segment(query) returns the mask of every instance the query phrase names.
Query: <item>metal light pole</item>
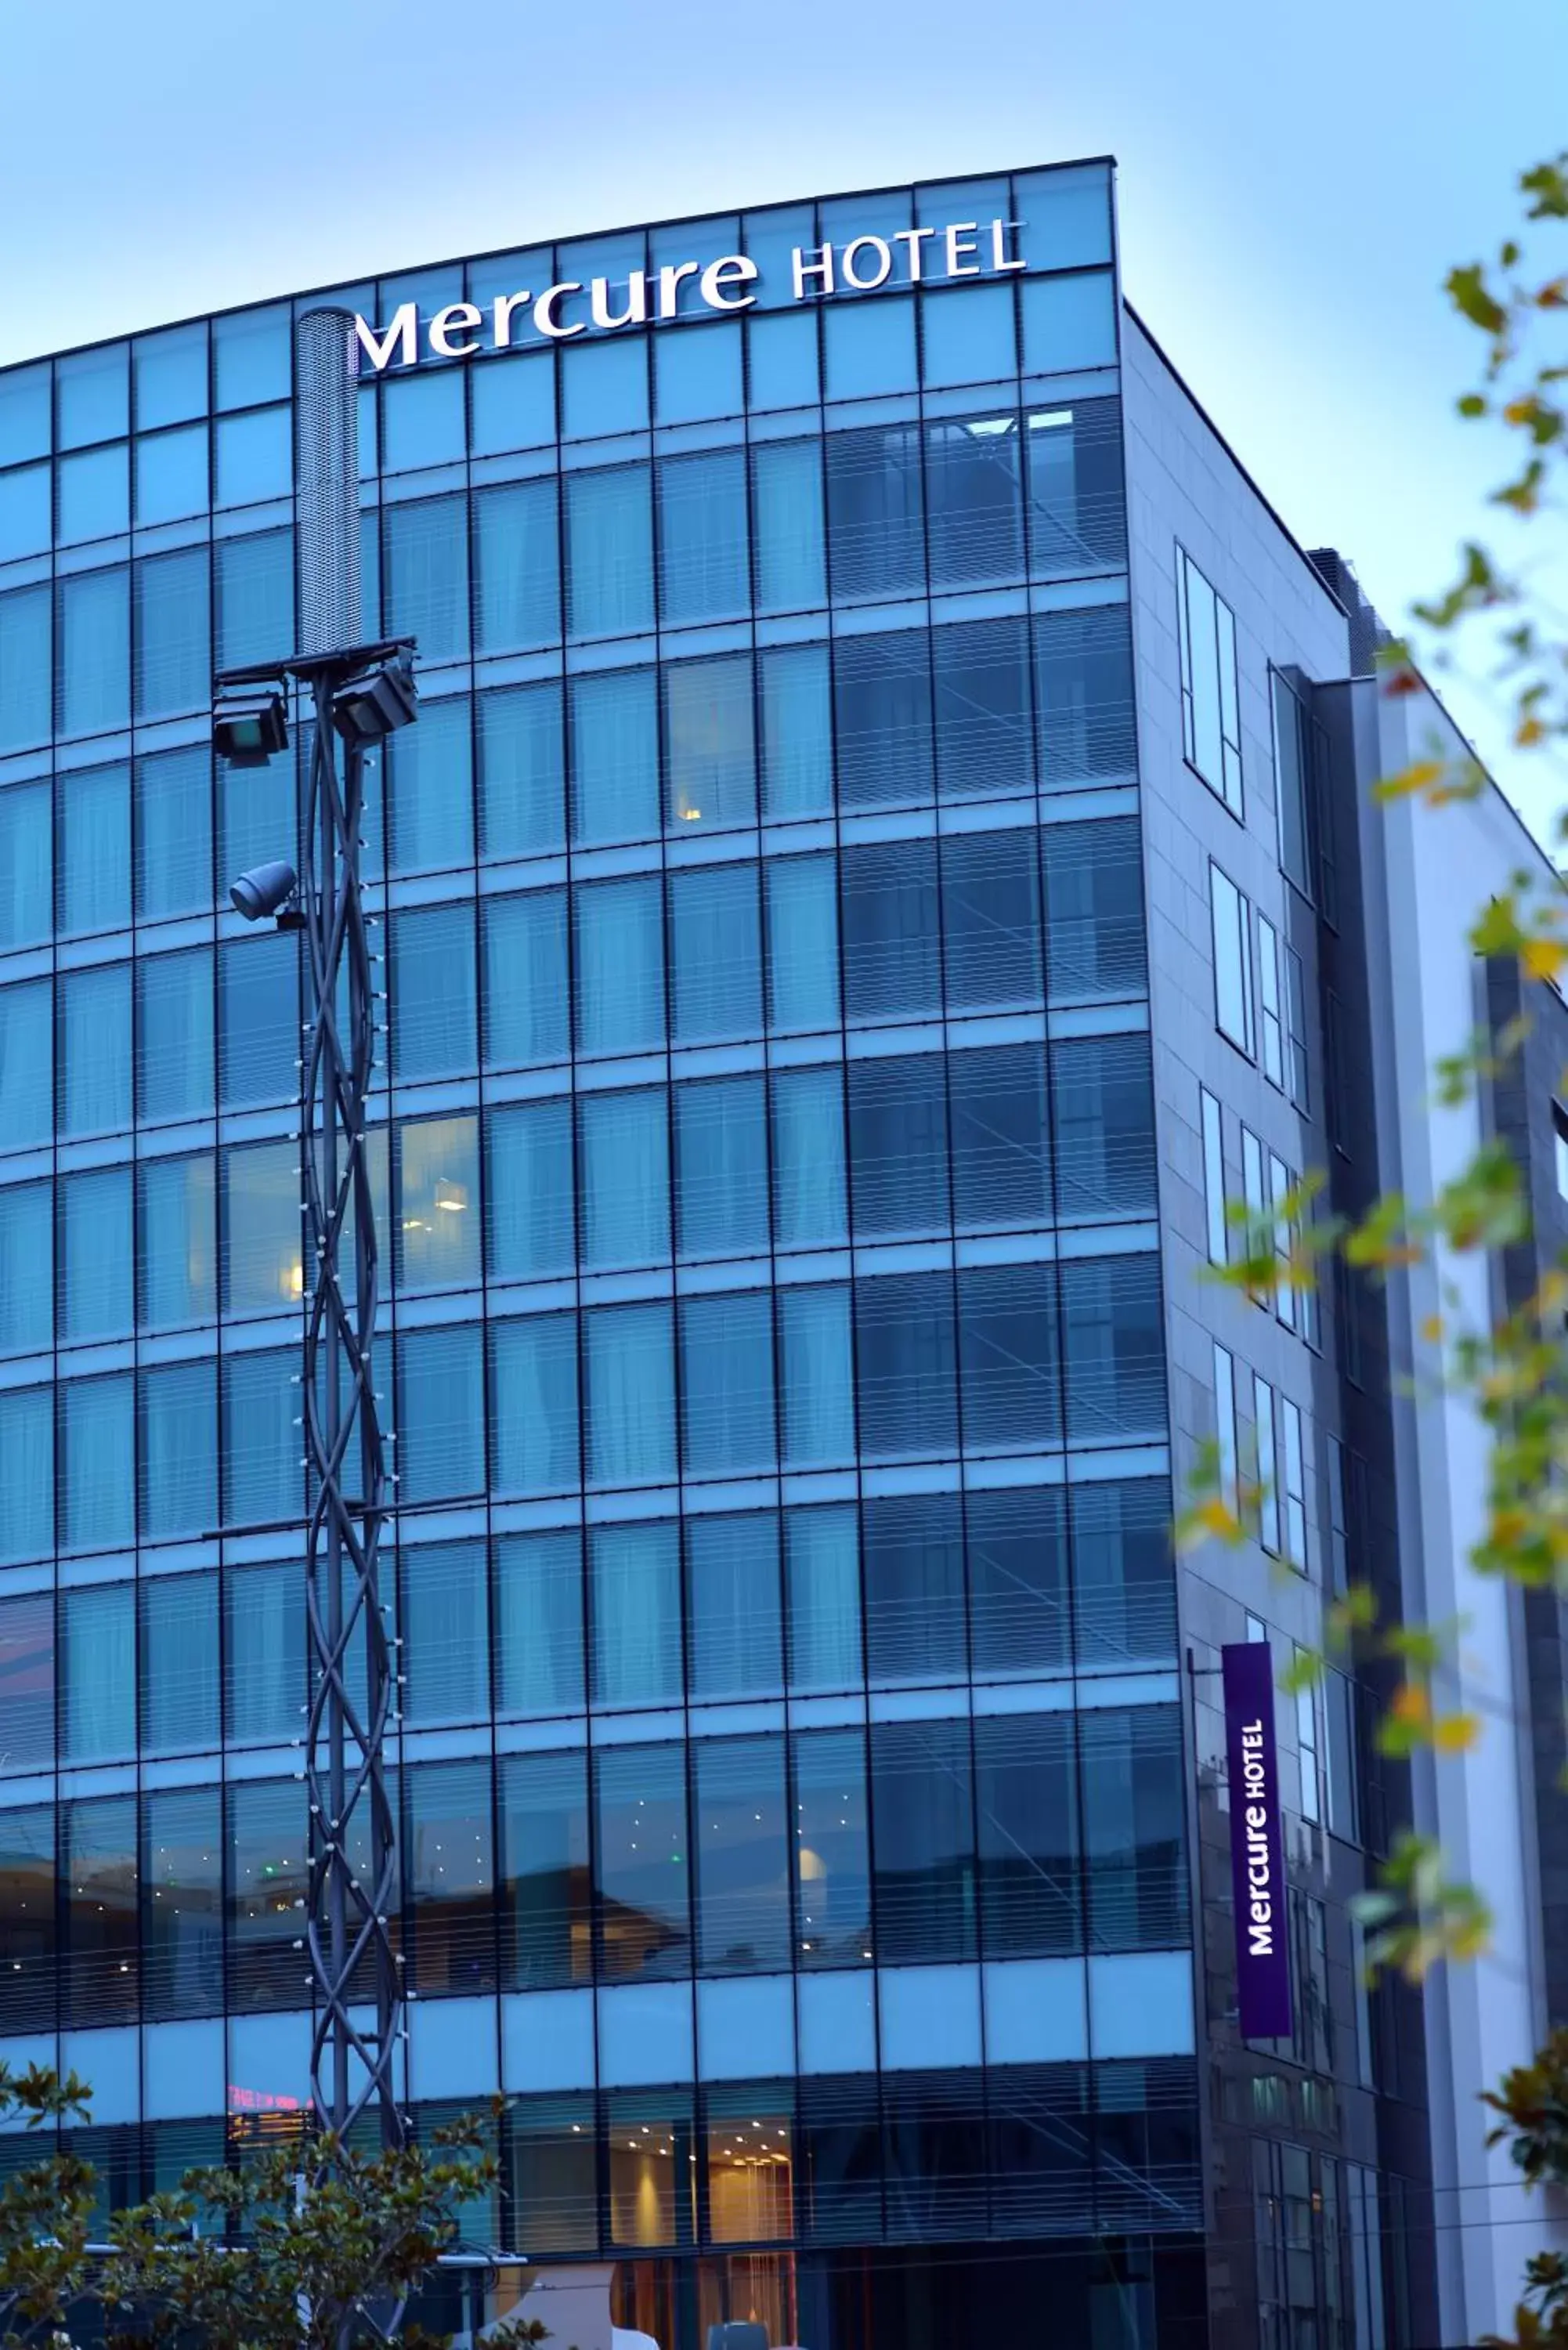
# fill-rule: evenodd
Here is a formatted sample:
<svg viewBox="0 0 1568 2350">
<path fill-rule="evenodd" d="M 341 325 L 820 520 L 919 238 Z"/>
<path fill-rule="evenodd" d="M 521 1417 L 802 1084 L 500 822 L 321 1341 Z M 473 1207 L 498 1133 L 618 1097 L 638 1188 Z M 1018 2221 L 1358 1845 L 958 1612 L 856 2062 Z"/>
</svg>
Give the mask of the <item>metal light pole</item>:
<svg viewBox="0 0 1568 2350">
<path fill-rule="evenodd" d="M 389 1474 L 371 1364 L 379 1295 L 378 1245 L 367 1151 L 367 1116 L 374 1058 L 372 965 L 359 873 L 366 749 L 416 715 L 410 639 L 360 644 L 357 343 L 352 315 L 329 308 L 306 314 L 297 328 L 296 505 L 301 650 L 284 660 L 218 677 L 216 742 L 234 760 L 256 763 L 280 745 L 287 679 L 312 696 L 315 725 L 300 833 L 302 871 L 268 865 L 234 884 L 239 910 L 302 932 L 306 954 L 300 1138 L 304 1296 L 302 1415 L 308 1487 L 306 1566 L 309 1698 L 305 1752 L 309 1815 L 307 1950 L 315 2005 L 311 2061 L 312 2102 L 319 2126 L 342 2135 L 374 2109 L 384 2147 L 401 2146 L 406 2131 L 393 2077 L 404 2002 L 391 1927 L 399 1897 L 397 1827 L 383 1759 L 399 1686 L 379 1592 L 380 1543 L 388 1509 Z"/>
</svg>

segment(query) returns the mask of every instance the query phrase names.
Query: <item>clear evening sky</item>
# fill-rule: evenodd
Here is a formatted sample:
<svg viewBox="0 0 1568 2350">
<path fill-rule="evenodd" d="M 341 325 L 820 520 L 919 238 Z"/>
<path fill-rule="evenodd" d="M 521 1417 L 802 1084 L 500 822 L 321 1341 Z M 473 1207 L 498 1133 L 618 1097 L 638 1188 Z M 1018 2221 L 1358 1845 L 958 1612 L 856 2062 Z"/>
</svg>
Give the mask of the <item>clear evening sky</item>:
<svg viewBox="0 0 1568 2350">
<path fill-rule="evenodd" d="M 1301 541 L 1340 546 L 1389 620 L 1446 579 L 1459 538 L 1494 526 L 1482 500 L 1501 471 L 1496 444 L 1451 413 L 1479 357 L 1479 338 L 1451 319 L 1438 288 L 1449 265 L 1491 250 L 1511 224 L 1517 170 L 1568 143 L 1568 10 L 1563 0 L 987 0 L 973 8 L 919 0 L 586 0 L 545 10 L 524 0 L 158 0 L 134 10 L 103 0 L 0 1 L 0 362 L 301 287 L 552 235 L 819 192 L 1108 152 L 1117 157 L 1125 284 L 1130 298 Z M 1455 713 L 1542 833 L 1568 795 L 1568 772 L 1508 751 L 1500 699 L 1477 680 L 1443 683 Z"/>
</svg>

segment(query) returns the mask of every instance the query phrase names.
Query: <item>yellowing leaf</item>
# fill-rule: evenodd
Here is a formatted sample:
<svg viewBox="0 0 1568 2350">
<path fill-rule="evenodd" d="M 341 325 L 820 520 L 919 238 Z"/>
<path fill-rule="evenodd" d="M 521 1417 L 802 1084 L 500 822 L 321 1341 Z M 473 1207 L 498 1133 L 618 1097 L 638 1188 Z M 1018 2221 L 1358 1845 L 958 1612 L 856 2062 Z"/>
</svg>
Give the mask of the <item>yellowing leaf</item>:
<svg viewBox="0 0 1568 2350">
<path fill-rule="evenodd" d="M 1417 762 L 1392 775 L 1380 779 L 1376 787 L 1376 796 L 1385 799 L 1393 799 L 1428 791 L 1442 781 L 1446 771 L 1444 762 L 1428 760 Z M 1389 680 L 1384 690 L 1389 692 L 1396 691 L 1395 681 Z"/>
<path fill-rule="evenodd" d="M 1525 940 L 1521 951 L 1521 961 L 1527 975 L 1532 979 L 1549 981 L 1555 979 L 1568 962 L 1568 945 L 1557 938 L 1537 937 Z"/>
<path fill-rule="evenodd" d="M 1433 1722 L 1431 1735 L 1433 1746 L 1440 1754 L 1458 1754 L 1470 1751 L 1479 1741 L 1481 1727 L 1479 1718 L 1472 1713 L 1464 1712 L 1445 1716 Z"/>
</svg>

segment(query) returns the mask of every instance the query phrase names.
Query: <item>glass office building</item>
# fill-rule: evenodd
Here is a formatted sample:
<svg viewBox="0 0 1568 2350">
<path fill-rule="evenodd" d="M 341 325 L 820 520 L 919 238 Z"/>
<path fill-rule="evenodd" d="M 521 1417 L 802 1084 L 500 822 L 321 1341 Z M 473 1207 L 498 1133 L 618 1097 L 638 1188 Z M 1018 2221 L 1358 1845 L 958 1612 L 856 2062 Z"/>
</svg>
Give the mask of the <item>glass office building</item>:
<svg viewBox="0 0 1568 2350">
<path fill-rule="evenodd" d="M 211 674 L 293 650 L 292 326 L 328 297 L 371 328 L 360 399 L 366 631 L 418 639 L 421 713 L 374 769 L 366 864 L 387 958 L 375 1160 L 390 1270 L 377 1351 L 400 1482 L 389 1542 L 405 1683 L 397 1752 L 411 2111 L 423 2123 L 504 2090 L 501 2191 L 464 2232 L 550 2265 L 614 2262 L 616 2315 L 684 2350 L 732 2316 L 817 2349 L 903 2338 L 923 2311 L 955 2342 L 992 2340 L 1048 2309 L 1075 2341 L 1195 2344 L 1233 2303 L 1241 2339 L 1381 2343 L 1382 2282 L 1362 2270 L 1379 2156 L 1244 2090 L 1263 2166 L 1220 2190 L 1278 2233 L 1278 2284 L 1215 2289 L 1202 2133 L 1240 2117 L 1207 2084 L 1226 2035 L 1223 1941 L 1193 1954 L 1215 1744 L 1178 1652 L 1257 1628 L 1307 1638 L 1327 1579 L 1332 1372 L 1290 1297 L 1169 1303 L 1205 1246 L 1191 1137 L 1237 1160 L 1231 1192 L 1306 1163 L 1308 1038 L 1275 825 L 1270 661 L 1337 677 L 1332 599 L 1301 558 L 1284 639 L 1254 655 L 1244 584 L 1159 536 L 1122 404 L 1154 350 L 1117 299 L 1108 164 L 808 203 L 508 253 L 199 321 L 0 373 L 0 2055 L 73 2064 L 97 2090 L 82 2147 L 128 2198 L 287 2119 L 307 2095 L 299 1231 L 297 945 L 229 911 L 228 879 L 295 847 L 300 745 L 259 773 L 213 764 Z M 1172 1559 L 1172 1444 L 1210 1433 L 1226 1316 L 1255 1331 L 1241 1418 L 1282 1449 L 1287 1607 L 1262 1526 L 1245 1563 Z M 1235 1080 L 1157 1091 L 1159 924 L 1218 979 L 1166 1004 Z M 1249 845 L 1174 905 L 1155 837 L 1188 804 Z M 1303 2022 L 1303 2043 L 1236 2078 L 1374 2092 Z M 1301 1835 L 1328 1843 L 1329 1721 L 1302 1723 Z M 484 328 L 452 356 L 429 333 L 442 313 Z"/>
</svg>

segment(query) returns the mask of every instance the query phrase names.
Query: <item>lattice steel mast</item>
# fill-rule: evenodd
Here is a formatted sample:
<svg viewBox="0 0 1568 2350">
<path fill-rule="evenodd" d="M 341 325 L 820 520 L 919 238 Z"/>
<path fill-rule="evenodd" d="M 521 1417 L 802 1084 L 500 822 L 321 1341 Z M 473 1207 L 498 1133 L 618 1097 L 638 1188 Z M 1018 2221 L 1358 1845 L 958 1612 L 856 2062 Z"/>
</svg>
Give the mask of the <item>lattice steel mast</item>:
<svg viewBox="0 0 1568 2350">
<path fill-rule="evenodd" d="M 300 832 L 301 871 L 265 867 L 234 888 L 242 912 L 267 912 L 304 935 L 306 993 L 302 1052 L 300 1153 L 304 1301 L 302 1420 L 308 1509 L 306 1561 L 309 1696 L 305 1752 L 309 1817 L 307 1948 L 315 2009 L 311 2059 L 312 2102 L 320 2126 L 341 2134 L 375 2111 L 384 2146 L 404 2142 L 393 2064 L 404 2025 L 400 1970 L 391 1934 L 398 1897 L 397 1827 L 383 1759 L 399 1682 L 380 1598 L 379 1555 L 390 1485 L 371 1363 L 379 1295 L 378 1243 L 367 1150 L 367 1119 L 375 1048 L 373 967 L 359 872 L 366 748 L 415 715 L 410 641 L 360 644 L 357 338 L 351 314 L 323 308 L 300 319 L 296 343 L 296 490 L 300 650 L 269 667 L 227 673 L 218 680 L 217 741 L 234 758 L 265 757 L 284 730 L 284 681 L 293 679 L 314 705 L 314 725 Z M 262 725 L 261 749 L 234 748 L 248 726 Z"/>
</svg>

